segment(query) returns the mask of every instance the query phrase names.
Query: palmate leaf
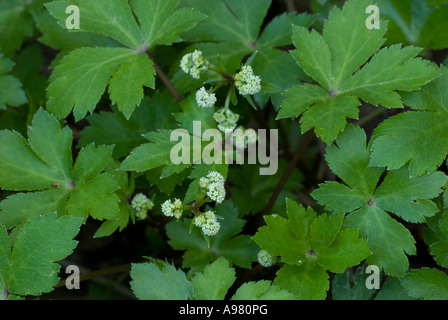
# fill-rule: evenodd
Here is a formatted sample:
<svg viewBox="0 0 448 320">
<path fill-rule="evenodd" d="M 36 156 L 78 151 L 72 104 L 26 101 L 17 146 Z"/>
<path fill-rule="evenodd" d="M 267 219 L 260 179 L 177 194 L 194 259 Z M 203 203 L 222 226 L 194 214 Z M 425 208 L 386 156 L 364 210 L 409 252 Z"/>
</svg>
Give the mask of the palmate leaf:
<svg viewBox="0 0 448 320">
<path fill-rule="evenodd" d="M 19 106 L 27 102 L 27 99 L 24 91 L 23 91 L 21 82 L 15 77 L 9 74 L 15 64 L 10 60 L 6 58 L 0 53 L 0 110 L 6 109 L 6 106 Z"/>
<path fill-rule="evenodd" d="M 0 131 L 0 167 L 2 174 L 0 178 L 0 187 L 7 190 L 22 191 L 34 191 L 26 193 L 15 193 L 0 203 L 0 222 L 7 227 L 11 228 L 28 219 L 51 212 L 56 211 L 61 215 L 68 213 L 86 218 L 90 215 L 97 219 L 114 219 L 118 214 L 119 208 L 118 204 L 120 200 L 114 192 L 120 187 L 112 175 L 103 172 L 110 161 L 113 148 L 112 146 L 100 146 L 96 147 L 92 144 L 85 147 L 80 151 L 76 162 L 72 165 L 72 133 L 68 127 L 61 128 L 56 118 L 40 108 L 33 119 L 32 124 L 28 129 L 28 141 L 16 132 L 6 130 Z"/>
<path fill-rule="evenodd" d="M 288 199 L 287 204 L 287 219 L 277 215 L 266 216 L 265 220 L 267 225 L 259 229 L 257 233 L 253 236 L 253 240 L 272 255 L 279 256 L 285 264 L 278 272 L 274 284 L 295 294 L 298 299 L 325 299 L 329 284 L 329 277 L 327 270 L 336 273 L 341 273 L 348 267 L 355 266 L 371 254 L 365 240 L 358 238 L 358 229 L 342 229 L 344 214 L 317 216 L 312 208 L 307 209 Z"/>
<path fill-rule="evenodd" d="M 263 82 L 269 84 L 269 93 L 275 106 L 278 108 L 283 97 L 281 92 L 299 80 L 305 79 L 303 73 L 289 54 L 279 48 L 291 44 L 291 24 L 309 27 L 314 20 L 314 16 L 307 14 L 284 13 L 274 18 L 261 30 L 262 25 L 272 1 L 268 0 L 259 0 L 255 1 L 247 0 L 184 0 L 181 5 L 196 8 L 209 17 L 202 21 L 193 29 L 185 33 L 183 37 L 186 41 L 196 42 L 187 49 L 191 51 L 197 49 L 201 50 L 209 61 L 217 65 L 221 60 L 229 72 L 233 72 L 241 67 L 241 62 L 243 58 L 257 52 L 255 59 L 251 63 L 255 73 L 261 77 Z M 183 88 L 187 77 L 180 71 L 174 78 L 175 87 Z"/>
<path fill-rule="evenodd" d="M 33 218 L 25 223 L 18 233 L 13 246 L 11 246 L 12 240 L 8 235 L 7 230 L 3 225 L 0 225 L 0 288 L 2 288 L 4 293 L 10 293 L 18 295 L 32 295 L 37 296 L 43 293 L 50 292 L 59 281 L 58 274 L 60 266 L 54 262 L 64 259 L 71 254 L 78 242 L 72 239 L 78 234 L 82 222 L 82 218 L 70 216 L 65 216 L 58 218 L 55 212 Z"/>
<path fill-rule="evenodd" d="M 372 146 L 371 165 L 378 166 L 386 166 L 390 169 L 397 169 L 409 163 L 410 175 L 415 176 L 435 171 L 445 159 L 448 153 L 448 137 L 446 133 L 448 129 L 448 68 L 441 66 L 441 76 L 420 90 L 404 95 L 405 104 L 419 111 L 411 111 L 399 114 L 384 121 L 376 128 L 372 137 Z"/>
<path fill-rule="evenodd" d="M 438 212 L 436 204 L 430 200 L 440 194 L 448 178 L 441 171 L 418 177 L 410 177 L 407 167 L 392 171 L 388 171 L 381 184 L 377 187 L 385 168 L 369 167 L 370 151 L 370 146 L 366 145 L 366 135 L 361 128 L 350 125 L 345 130 L 336 140 L 337 145 L 327 147 L 326 159 L 332 171 L 341 178 L 345 184 L 334 182 L 327 182 L 319 185 L 318 189 L 312 192 L 312 196 L 329 211 L 350 213 L 343 224 L 348 227 L 359 228 L 361 235 L 366 238 L 368 244 L 373 254 L 367 259 L 369 263 L 384 268 L 385 272 L 391 275 L 400 276 L 404 274 L 408 268 L 409 264 L 406 254 L 416 254 L 416 249 L 414 245 L 415 241 L 410 233 L 405 227 L 390 216 L 386 212 L 392 213 L 407 221 L 415 223 L 422 223 L 427 218 Z"/>
<path fill-rule="evenodd" d="M 277 119 L 301 116 L 302 132 L 314 128 L 317 135 L 328 144 L 332 143 L 339 133 L 344 130 L 348 118 L 358 119 L 360 99 L 374 105 L 382 105 L 389 108 L 399 108 L 403 107 L 400 95 L 396 91 L 411 91 L 419 88 L 440 75 L 434 64 L 416 57 L 421 49 L 410 47 L 402 48 L 399 44 L 379 50 L 385 40 L 386 24 L 382 21 L 380 29 L 367 29 L 365 25 L 366 16 L 365 8 L 374 2 L 370 0 L 351 0 L 346 2 L 343 9 L 333 8 L 324 24 L 323 35 L 294 25 L 292 39 L 297 50 L 291 51 L 292 55 L 308 76 L 314 80 L 317 84 L 300 84 L 288 89 L 280 110 Z"/>
<path fill-rule="evenodd" d="M 206 17 L 193 9 L 176 9 L 180 0 L 171 0 L 167 1 L 157 0 L 144 1 L 140 0 L 120 0 L 112 2 L 105 0 L 94 1 L 84 0 L 69 0 L 65 1 L 56 1 L 45 4 L 49 11 L 58 21 L 63 28 L 67 17 L 65 10 L 69 5 L 77 5 L 82 13 L 82 23 L 80 23 L 80 31 L 93 33 L 111 38 L 125 47 L 87 47 L 75 49 L 66 55 L 55 68 L 50 78 L 50 84 L 48 88 L 48 109 L 58 117 L 64 119 L 72 110 L 77 121 L 83 119 L 88 112 L 92 112 L 103 94 L 107 86 L 112 103 L 117 105 L 119 110 L 129 119 L 137 105 L 139 105 L 144 95 L 144 87 L 155 89 L 155 70 L 152 62 L 147 53 L 157 45 L 167 45 L 181 40 L 179 34 L 192 28 L 200 21 Z"/>
</svg>

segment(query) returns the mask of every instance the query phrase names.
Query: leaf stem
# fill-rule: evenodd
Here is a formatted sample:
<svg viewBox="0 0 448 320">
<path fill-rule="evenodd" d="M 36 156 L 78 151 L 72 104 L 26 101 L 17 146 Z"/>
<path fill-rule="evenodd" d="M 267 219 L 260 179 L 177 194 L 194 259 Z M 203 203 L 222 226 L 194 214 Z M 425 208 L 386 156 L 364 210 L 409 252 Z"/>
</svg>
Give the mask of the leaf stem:
<svg viewBox="0 0 448 320">
<path fill-rule="evenodd" d="M 179 105 L 182 101 L 182 97 L 181 95 L 174 86 L 169 79 L 165 73 L 161 68 L 156 62 L 152 56 L 148 53 L 147 53 L 149 57 L 152 61 L 157 74 L 161 81 L 162 81 L 176 101 Z"/>
</svg>

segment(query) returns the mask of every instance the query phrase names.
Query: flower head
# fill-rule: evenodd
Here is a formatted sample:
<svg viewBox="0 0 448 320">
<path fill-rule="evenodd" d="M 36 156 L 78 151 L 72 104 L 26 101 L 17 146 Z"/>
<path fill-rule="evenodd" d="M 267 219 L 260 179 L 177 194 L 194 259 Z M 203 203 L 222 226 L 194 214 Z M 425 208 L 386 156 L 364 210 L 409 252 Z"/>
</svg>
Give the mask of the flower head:
<svg viewBox="0 0 448 320">
<path fill-rule="evenodd" d="M 206 212 L 199 215 L 194 218 L 194 223 L 196 226 L 201 228 L 203 233 L 207 235 L 212 236 L 216 234 L 219 231 L 220 227 L 220 223 L 218 222 L 214 212 L 210 210 Z"/>
<path fill-rule="evenodd" d="M 239 114 L 235 113 L 228 109 L 222 109 L 214 113 L 214 117 L 215 121 L 217 121 L 219 130 L 225 133 L 228 133 L 232 131 L 236 128 L 237 123 L 239 119 Z"/>
<path fill-rule="evenodd" d="M 178 219 L 182 216 L 183 210 L 183 205 L 181 200 L 177 199 L 175 199 L 173 203 L 171 200 L 166 200 L 161 206 L 162 212 L 165 216 L 169 217 L 173 217 L 173 216 Z"/>
<path fill-rule="evenodd" d="M 196 100 L 199 106 L 204 108 L 213 107 L 217 100 L 215 95 L 214 93 L 210 93 L 203 87 L 201 87 L 196 93 Z"/>
<path fill-rule="evenodd" d="M 275 264 L 276 262 L 276 258 L 270 254 L 265 250 L 260 250 L 257 255 L 257 259 L 261 266 L 262 265 L 264 267 L 269 267 Z"/>
<path fill-rule="evenodd" d="M 197 50 L 196 50 L 192 53 L 190 53 L 183 56 L 180 63 L 181 68 L 185 73 L 190 74 L 193 78 L 198 79 L 200 78 L 201 72 L 207 70 L 208 66 L 207 68 L 208 63 L 204 58 L 201 51 Z"/>
<path fill-rule="evenodd" d="M 141 220 L 146 219 L 147 215 L 147 211 L 152 209 L 154 205 L 152 201 L 145 196 L 145 195 L 141 193 L 137 193 L 139 194 L 135 195 L 131 202 L 131 207 L 135 210 L 137 218 Z"/>
<path fill-rule="evenodd" d="M 252 95 L 260 92 L 261 88 L 261 78 L 254 75 L 253 70 L 251 66 L 243 66 L 241 71 L 235 75 L 235 84 L 238 89 L 240 94 L 244 96 L 245 95 Z"/>
<path fill-rule="evenodd" d="M 207 235 L 209 236 L 213 236 L 217 234 L 220 228 L 220 223 L 215 220 L 207 220 L 207 222 L 206 223 L 202 225 L 202 232 Z"/>
<path fill-rule="evenodd" d="M 210 199 L 216 202 L 216 203 L 220 203 L 225 199 L 226 193 L 224 186 L 224 185 L 225 184 L 216 182 L 214 183 L 210 183 L 208 187 L 207 196 L 211 198 Z"/>
</svg>

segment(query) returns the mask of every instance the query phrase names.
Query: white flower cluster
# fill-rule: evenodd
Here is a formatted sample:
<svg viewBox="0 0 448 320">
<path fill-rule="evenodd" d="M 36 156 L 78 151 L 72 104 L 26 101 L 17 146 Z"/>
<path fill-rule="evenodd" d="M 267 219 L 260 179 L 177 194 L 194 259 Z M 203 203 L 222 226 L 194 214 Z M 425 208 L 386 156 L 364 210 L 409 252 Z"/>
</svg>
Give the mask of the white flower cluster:
<svg viewBox="0 0 448 320">
<path fill-rule="evenodd" d="M 191 75 L 194 79 L 199 79 L 201 75 L 202 72 L 208 69 L 208 63 L 204 58 L 202 52 L 198 50 L 196 50 L 192 53 L 191 53 L 184 55 L 182 59 L 181 58 L 180 66 L 182 70 L 186 73 Z"/>
<path fill-rule="evenodd" d="M 220 224 L 217 220 L 216 216 L 215 215 L 212 211 L 208 211 L 204 213 L 199 215 L 194 218 L 194 223 L 196 226 L 201 228 L 203 233 L 207 235 L 212 236 L 216 235 L 220 228 Z"/>
<path fill-rule="evenodd" d="M 254 75 L 253 70 L 251 66 L 243 66 L 241 71 L 235 75 L 235 84 L 238 89 L 240 94 L 244 96 L 247 95 L 252 95 L 260 92 L 261 88 L 261 78 Z"/>
<path fill-rule="evenodd" d="M 217 99 L 214 93 L 210 93 L 203 87 L 201 87 L 196 93 L 196 100 L 199 106 L 205 108 L 213 107 L 216 103 Z"/>
<path fill-rule="evenodd" d="M 166 200 L 161 206 L 162 212 L 165 216 L 169 217 L 173 217 L 173 216 L 178 219 L 182 216 L 183 210 L 183 205 L 181 200 L 177 199 L 175 199 L 173 203 L 171 200 Z"/>
<path fill-rule="evenodd" d="M 265 250 L 260 250 L 257 255 L 257 259 L 261 266 L 262 265 L 264 267 L 269 267 L 275 264 L 276 262 L 276 258 L 270 254 Z"/>
<path fill-rule="evenodd" d="M 236 128 L 237 123 L 239 119 L 239 115 L 235 113 L 228 109 L 225 110 L 223 109 L 220 110 L 214 113 L 214 118 L 218 125 L 218 129 L 224 133 L 228 133 L 232 131 Z"/>
<path fill-rule="evenodd" d="M 199 183 L 200 187 L 206 194 L 209 198 L 217 203 L 221 203 L 225 199 L 226 193 L 224 186 L 225 179 L 221 174 L 215 171 L 212 171 L 205 177 L 200 178 Z"/>
<path fill-rule="evenodd" d="M 131 207 L 135 210 L 136 214 L 136 217 L 141 220 L 142 220 L 146 219 L 147 215 L 147 211 L 152 209 L 154 205 L 152 201 L 145 196 L 145 195 L 141 193 L 137 193 L 134 197 L 131 202 Z"/>
</svg>

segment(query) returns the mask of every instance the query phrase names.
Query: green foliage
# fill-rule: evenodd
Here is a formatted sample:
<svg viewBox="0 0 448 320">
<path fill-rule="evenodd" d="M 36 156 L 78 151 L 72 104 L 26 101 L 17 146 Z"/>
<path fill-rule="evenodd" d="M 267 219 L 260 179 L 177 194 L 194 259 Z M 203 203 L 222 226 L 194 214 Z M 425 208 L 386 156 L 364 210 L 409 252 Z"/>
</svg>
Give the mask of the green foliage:
<svg viewBox="0 0 448 320">
<path fill-rule="evenodd" d="M 323 215 L 317 216 L 312 208 L 306 209 L 291 200 L 287 200 L 287 219 L 277 215 L 265 216 L 267 226 L 260 228 L 253 238 L 260 246 L 274 256 L 279 256 L 286 265 L 279 270 L 275 283 L 281 287 L 289 290 L 296 295 L 298 299 L 324 299 L 329 286 L 327 270 L 337 273 L 341 273 L 348 267 L 355 266 L 371 253 L 365 241 L 358 238 L 358 229 L 342 229 L 344 214 L 332 215 Z"/>
<path fill-rule="evenodd" d="M 438 195 L 447 181 L 446 175 L 441 172 L 415 177 L 410 176 L 407 168 L 389 171 L 378 187 L 379 181 L 384 172 L 384 168 L 374 167 L 369 166 L 370 148 L 366 143 L 366 137 L 364 131 L 358 127 L 350 126 L 336 139 L 336 145 L 328 146 L 326 154 L 326 159 L 331 169 L 342 179 L 345 184 L 337 182 L 327 182 L 321 185 L 312 194 L 315 199 L 328 210 L 338 212 L 349 213 L 345 223 L 346 227 L 359 228 L 361 235 L 366 238 L 367 242 L 373 253 L 368 259 L 369 263 L 383 267 L 386 273 L 395 276 L 402 276 L 408 268 L 408 259 L 406 254 L 416 254 L 415 240 L 407 229 L 400 223 L 391 217 L 387 212 L 392 213 L 406 221 L 417 223 L 425 222 L 425 218 L 434 215 L 438 210 L 437 205 L 430 200 Z"/>
<path fill-rule="evenodd" d="M 321 0 L 303 1 L 231 0 L 0 0 L 0 297 L 5 299 L 116 298 L 151 300 L 371 300 L 448 299 L 448 182 L 446 160 L 448 153 L 448 75 L 447 38 L 448 4 L 447 0 Z M 82 290 L 64 291 L 61 266 L 80 265 Z M 66 23 L 77 19 L 68 8 L 79 7 L 79 30 Z M 379 6 L 380 19 L 368 12 L 370 4 Z M 84 280 L 111 274 L 107 281 Z M 267 166 L 278 170 L 264 176 Z"/>
<path fill-rule="evenodd" d="M 150 58 L 146 53 L 158 45 L 167 45 L 181 40 L 179 34 L 191 28 L 205 17 L 201 14 L 191 9 L 176 9 L 179 1 L 171 0 L 160 7 L 161 0 L 144 1 L 136 0 L 130 2 L 122 0 L 113 3 L 105 0 L 92 2 L 85 0 L 75 0 L 71 1 L 54 1 L 46 5 L 50 13 L 59 20 L 61 27 L 65 26 L 66 15 L 65 10 L 69 5 L 76 5 L 83 13 L 83 22 L 79 30 L 109 37 L 119 42 L 124 47 L 83 47 L 72 51 L 63 57 L 52 73 L 48 90 L 48 109 L 60 118 L 65 118 L 72 110 L 77 121 L 84 118 L 88 112 L 92 112 L 103 94 L 107 86 L 112 103 L 117 105 L 119 110 L 129 119 L 137 105 L 139 105 L 144 95 L 143 86 L 154 89 L 156 72 Z M 102 16 L 97 14 L 103 12 Z"/>
<path fill-rule="evenodd" d="M 67 214 L 86 218 L 90 215 L 97 220 L 118 218 L 120 198 L 114 193 L 120 187 L 112 174 L 103 172 L 110 161 L 113 148 L 109 146 L 95 146 L 91 144 L 82 149 L 79 153 L 76 162 L 72 164 L 72 133 L 68 127 L 61 128 L 56 118 L 40 108 L 33 119 L 32 124 L 28 130 L 28 140 L 16 132 L 6 130 L 0 131 L 0 166 L 2 173 L 0 180 L 0 186 L 5 190 L 28 191 L 13 194 L 0 203 L 0 222 L 9 229 L 31 218 L 57 210 L 61 214 Z"/>
<path fill-rule="evenodd" d="M 410 295 L 416 298 L 426 300 L 448 300 L 448 276 L 443 272 L 439 270 L 435 269 L 425 268 L 412 270 L 408 273 L 400 280 L 402 285 L 405 287 Z"/>
<path fill-rule="evenodd" d="M 374 105 L 382 105 L 389 108 L 402 108 L 403 104 L 397 90 L 410 91 L 418 88 L 440 75 L 435 67 L 426 61 L 416 57 L 421 49 L 410 47 L 401 48 L 398 44 L 379 50 L 385 39 L 383 37 L 386 31 L 386 23 L 382 24 L 381 28 L 369 30 L 365 26 L 366 17 L 361 14 L 373 2 L 369 0 L 348 1 L 342 10 L 334 7 L 324 25 L 323 36 L 314 30 L 310 32 L 302 27 L 293 27 L 293 42 L 297 49 L 291 53 L 304 70 L 317 84 L 304 83 L 290 88 L 285 92 L 287 96 L 278 115 L 278 119 L 301 115 L 301 128 L 303 132 L 314 128 L 316 135 L 329 145 L 346 126 L 346 118 L 358 119 L 359 98 Z"/>
<path fill-rule="evenodd" d="M 169 243 L 175 250 L 185 250 L 183 257 L 183 267 L 189 267 L 202 266 L 222 256 L 226 258 L 232 264 L 245 268 L 250 268 L 252 262 L 256 260 L 257 247 L 250 238 L 250 236 L 240 234 L 245 223 L 245 220 L 238 218 L 238 210 L 230 200 L 227 200 L 216 206 L 216 214 L 223 218 L 220 230 L 217 235 L 212 238 L 209 245 L 197 229 L 190 230 L 191 221 L 188 218 L 183 221 L 171 222 L 167 224 L 166 229 L 169 239 Z"/>
<path fill-rule="evenodd" d="M 131 287 L 138 298 L 144 300 L 223 300 L 227 294 L 228 290 L 233 284 L 235 280 L 235 270 L 229 266 L 229 262 L 224 258 L 221 257 L 213 263 L 205 267 L 202 272 L 196 272 L 190 282 L 182 270 L 178 270 L 170 264 L 162 263 L 163 266 L 159 266 L 155 263 L 133 264 L 131 272 Z M 291 300 L 295 298 L 291 293 L 272 284 L 268 281 L 251 281 L 242 285 L 231 298 L 233 300 Z"/>
<path fill-rule="evenodd" d="M 14 240 L 9 236 L 5 227 L 0 225 L 0 287 L 4 295 L 12 294 L 25 296 L 30 295 L 38 296 L 45 292 L 50 292 L 59 281 L 58 272 L 60 267 L 56 262 L 65 258 L 71 254 L 77 245 L 77 241 L 72 240 L 79 231 L 82 221 L 80 217 L 65 216 L 58 219 L 56 213 L 50 213 L 43 216 L 39 216 L 27 221 L 18 232 Z"/>
</svg>

